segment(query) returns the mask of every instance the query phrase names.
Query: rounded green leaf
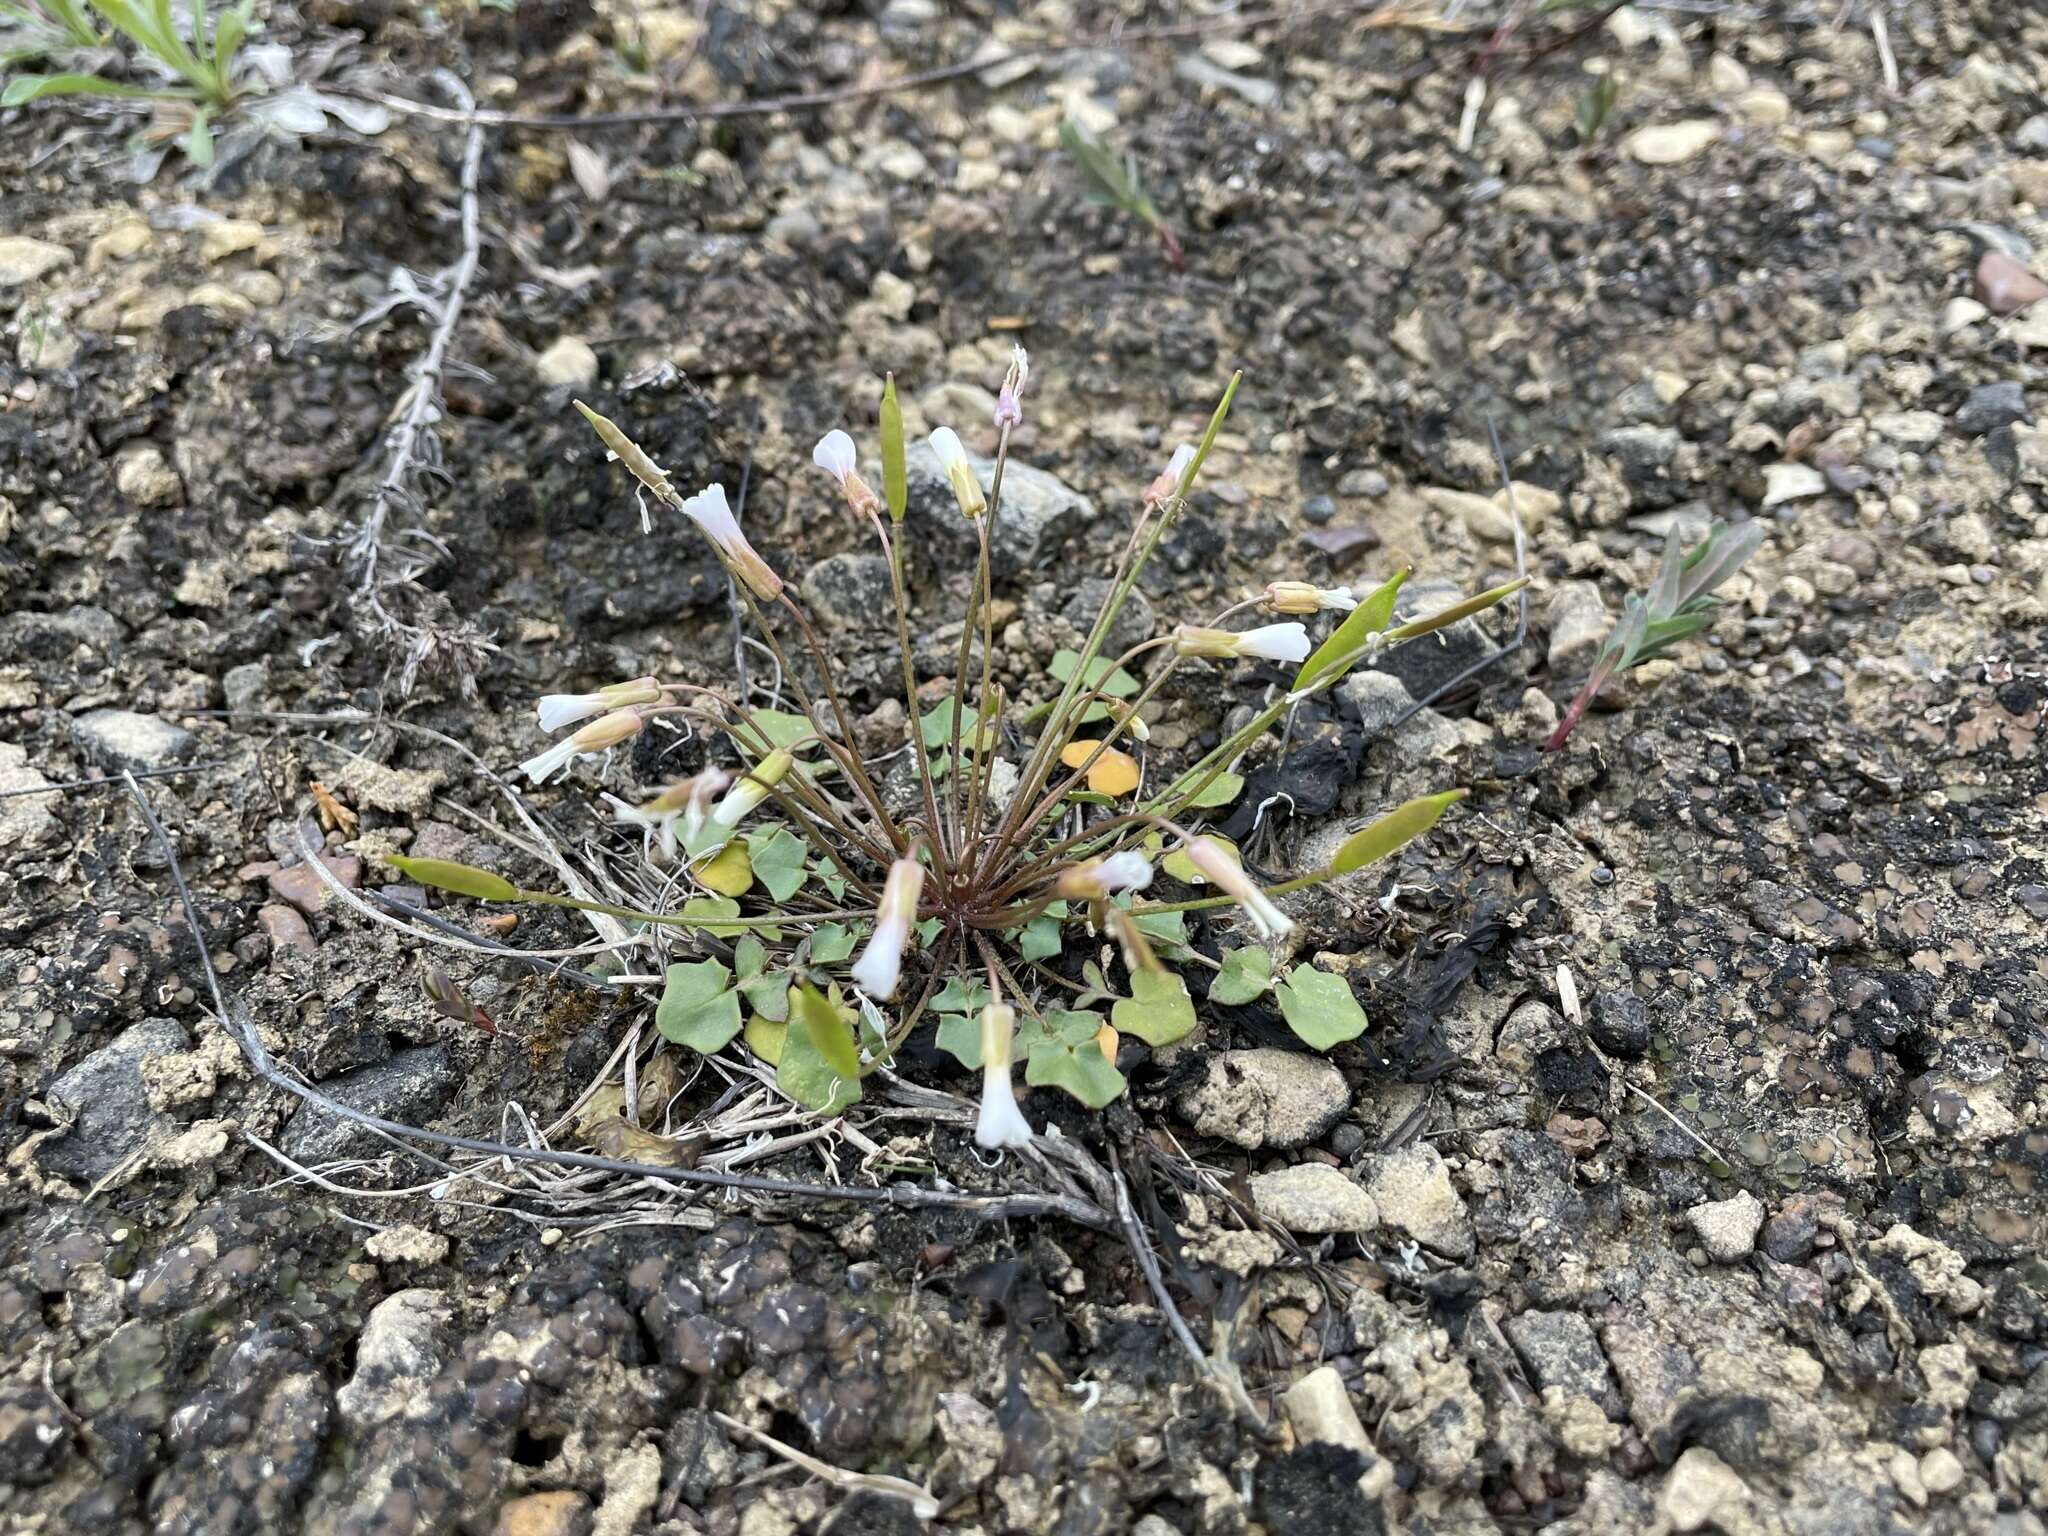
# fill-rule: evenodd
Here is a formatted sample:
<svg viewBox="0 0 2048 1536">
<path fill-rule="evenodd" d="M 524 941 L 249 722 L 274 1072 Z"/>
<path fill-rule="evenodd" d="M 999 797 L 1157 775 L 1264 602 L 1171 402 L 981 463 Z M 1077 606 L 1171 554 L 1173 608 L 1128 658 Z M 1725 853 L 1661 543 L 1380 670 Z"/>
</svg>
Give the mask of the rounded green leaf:
<svg viewBox="0 0 2048 1536">
<path fill-rule="evenodd" d="M 1043 1043 L 1032 1050 L 1026 1059 L 1025 1082 L 1030 1086 L 1056 1086 L 1091 1109 L 1101 1109 L 1125 1091 L 1127 1081 L 1092 1039 L 1078 1046 L 1061 1041 Z"/>
<path fill-rule="evenodd" d="M 1344 979 L 1305 965 L 1294 968 L 1278 986 L 1277 997 L 1284 1019 L 1299 1038 L 1316 1050 L 1326 1051 L 1365 1032 L 1368 1020 Z"/>
<path fill-rule="evenodd" d="M 725 1047 L 739 1032 L 743 1022 L 738 994 L 730 988 L 731 974 L 719 960 L 709 959 L 697 963 L 676 963 L 668 967 L 663 996 L 656 1012 L 657 1029 L 665 1038 L 707 1055 Z"/>
<path fill-rule="evenodd" d="M 947 1013 L 939 1016 L 934 1038 L 936 1046 L 952 1055 L 966 1068 L 978 1072 L 983 1064 L 981 1033 L 978 1020 L 967 1014 Z"/>
<path fill-rule="evenodd" d="M 415 883 L 478 900 L 508 902 L 519 899 L 519 889 L 512 882 L 487 870 L 455 861 L 427 858 L 414 858 L 393 854 L 385 856 L 385 861 Z"/>
<path fill-rule="evenodd" d="M 1248 1004 L 1273 986 L 1272 958 L 1266 950 L 1256 945 L 1227 951 L 1224 955 L 1221 969 L 1211 982 L 1208 994 L 1211 1001 L 1236 1007 Z"/>
<path fill-rule="evenodd" d="M 841 1075 L 821 1056 L 807 1031 L 801 1028 L 788 1028 L 781 1042 L 777 1070 L 777 1085 L 780 1090 L 803 1107 L 821 1114 L 836 1114 L 861 1100 L 862 1090 L 859 1078 Z"/>
<path fill-rule="evenodd" d="M 1168 972 L 1138 971 L 1131 979 L 1132 997 L 1117 1000 L 1112 1009 L 1111 1024 L 1121 1033 L 1132 1034 L 1154 1047 L 1168 1045 L 1190 1033 L 1196 1022 L 1196 1014 L 1184 982 L 1179 976 Z"/>
</svg>

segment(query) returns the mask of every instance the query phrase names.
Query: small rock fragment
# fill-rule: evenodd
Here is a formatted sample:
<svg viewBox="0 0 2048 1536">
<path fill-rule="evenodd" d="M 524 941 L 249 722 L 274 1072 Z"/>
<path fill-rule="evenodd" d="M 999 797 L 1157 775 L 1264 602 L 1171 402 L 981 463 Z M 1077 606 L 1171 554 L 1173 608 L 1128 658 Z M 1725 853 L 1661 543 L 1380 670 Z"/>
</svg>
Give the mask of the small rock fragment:
<svg viewBox="0 0 2048 1536">
<path fill-rule="evenodd" d="M 161 507 L 178 505 L 184 501 L 184 488 L 181 479 L 155 444 L 144 442 L 127 445 L 118 455 L 115 468 L 116 488 L 124 496 L 142 507 Z"/>
<path fill-rule="evenodd" d="M 309 917 L 320 911 L 330 894 L 325 883 L 309 865 L 302 862 L 267 876 L 267 883 L 275 895 Z M 356 855 L 323 851 L 318 855 L 323 866 L 345 887 L 352 890 L 360 886 L 362 862 Z"/>
<path fill-rule="evenodd" d="M 336 1392 L 336 1405 L 343 1419 L 361 1433 L 401 1413 L 416 1395 L 423 1393 L 444 1364 L 448 1351 L 446 1329 L 453 1312 L 440 1291 L 417 1288 L 397 1291 L 377 1304 L 370 1312 L 357 1341 L 353 1377 Z"/>
<path fill-rule="evenodd" d="M 560 337 L 538 356 L 535 363 L 535 374 L 543 384 L 554 386 L 588 386 L 597 379 L 599 368 L 599 360 L 593 348 L 578 336 L 566 335 Z"/>
<path fill-rule="evenodd" d="M 1693 158 L 1719 139 L 1721 132 L 1719 124 L 1710 119 L 1693 119 L 1670 124 L 1648 126 L 1637 130 L 1624 141 L 1624 148 L 1631 158 L 1645 165 L 1664 166 L 1680 164 Z"/>
<path fill-rule="evenodd" d="M 379 1262 L 429 1265 L 441 1262 L 447 1255 L 450 1245 L 445 1236 L 411 1224 L 399 1224 L 373 1234 L 365 1243 L 365 1251 Z"/>
<path fill-rule="evenodd" d="M 1994 315 L 2010 315 L 2026 308 L 2048 294 L 2048 284 L 2011 256 L 1995 248 L 1987 247 L 1979 259 L 1973 278 L 1973 294 Z"/>
<path fill-rule="evenodd" d="M 1797 500 L 1825 494 L 1829 488 L 1826 478 L 1820 470 L 1806 463 L 1774 463 L 1764 470 L 1766 489 L 1760 505 L 1766 509 Z"/>
<path fill-rule="evenodd" d="M 1254 1176 L 1250 1182 L 1253 1201 L 1260 1213 L 1292 1232 L 1307 1234 L 1368 1232 L 1378 1225 L 1378 1212 L 1371 1198 L 1340 1170 L 1321 1162 L 1310 1162 Z"/>
<path fill-rule="evenodd" d="M 1350 1107 L 1350 1092 L 1342 1073 L 1329 1061 L 1301 1052 L 1261 1048 L 1224 1052 L 1204 1059 L 1204 1075 L 1182 1090 L 1176 1107 L 1198 1133 L 1216 1137 L 1246 1149 L 1300 1147 L 1322 1137 Z"/>
<path fill-rule="evenodd" d="M 555 1490 L 527 1495 L 507 1501 L 500 1509 L 493 1536 L 584 1536 L 590 1527 L 590 1508 L 586 1496 L 572 1490 Z"/>
<path fill-rule="evenodd" d="M 72 260 L 72 253 L 64 246 L 23 236 L 0 236 L 0 288 L 13 287 L 36 281 L 55 268 Z"/>
<path fill-rule="evenodd" d="M 184 761 L 194 741 L 191 733 L 155 716 L 109 708 L 90 711 L 72 720 L 73 737 L 83 752 L 97 764 L 110 771 L 155 769 Z"/>
<path fill-rule="evenodd" d="M 303 915 L 294 907 L 280 903 L 268 903 L 258 910 L 257 918 L 274 951 L 288 950 L 310 952 L 318 948 Z"/>
<path fill-rule="evenodd" d="M 1430 1250 L 1457 1261 L 1471 1257 L 1476 1242 L 1471 1219 L 1437 1149 L 1428 1142 L 1420 1142 L 1368 1160 L 1367 1193 L 1372 1197 L 1382 1222 L 1399 1229 Z"/>
<path fill-rule="evenodd" d="M 1726 1530 L 1749 1530 L 1746 1508 L 1750 1492 L 1740 1477 L 1710 1449 L 1693 1445 L 1679 1457 L 1659 1494 L 1659 1511 L 1673 1532 L 1692 1532 L 1714 1527 Z"/>
<path fill-rule="evenodd" d="M 1727 1200 L 1701 1203 L 1688 1210 L 1687 1219 L 1711 1258 L 1722 1263 L 1736 1262 L 1752 1253 L 1764 1216 L 1764 1208 L 1756 1196 L 1745 1190 Z"/>
<path fill-rule="evenodd" d="M 1549 598 L 1547 617 L 1551 634 L 1547 659 L 1553 676 L 1564 680 L 1588 669 L 1613 626 L 1596 584 L 1586 581 L 1560 582 Z"/>
<path fill-rule="evenodd" d="M 263 225 L 253 220 L 225 219 L 207 224 L 201 237 L 201 257 L 210 265 L 242 251 L 253 249 L 261 243 L 264 237 Z"/>
<path fill-rule="evenodd" d="M 75 1115 L 69 1133 L 38 1150 L 38 1160 L 49 1172 L 94 1181 L 110 1174 L 147 1145 L 160 1118 L 150 1104 L 142 1072 L 146 1059 L 190 1050 L 191 1042 L 185 1030 L 171 1018 L 152 1018 L 136 1024 L 58 1078 L 47 1091 L 53 1107 Z"/>
</svg>

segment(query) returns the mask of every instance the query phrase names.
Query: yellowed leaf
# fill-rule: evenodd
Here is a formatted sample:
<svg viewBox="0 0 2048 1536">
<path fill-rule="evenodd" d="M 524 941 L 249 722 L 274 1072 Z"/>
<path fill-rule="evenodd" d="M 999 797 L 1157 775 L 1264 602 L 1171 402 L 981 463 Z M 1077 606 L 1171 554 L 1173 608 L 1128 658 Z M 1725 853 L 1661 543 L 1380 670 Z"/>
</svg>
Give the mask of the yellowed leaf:
<svg viewBox="0 0 2048 1536">
<path fill-rule="evenodd" d="M 750 890 L 754 882 L 752 869 L 744 843 L 736 839 L 696 871 L 697 879 L 708 889 L 720 895 L 737 898 Z"/>
<path fill-rule="evenodd" d="M 1096 756 L 1100 741 L 1078 739 L 1068 743 L 1061 753 L 1062 764 L 1073 770 L 1096 757 L 1086 776 L 1087 787 L 1093 792 L 1112 797 L 1128 795 L 1135 791 L 1140 781 L 1139 766 L 1132 757 L 1113 747 L 1104 749 Z"/>
<path fill-rule="evenodd" d="M 1107 1061 L 1114 1066 L 1120 1041 L 1118 1033 L 1113 1026 L 1106 1022 L 1097 1031 L 1095 1042 Z"/>
</svg>

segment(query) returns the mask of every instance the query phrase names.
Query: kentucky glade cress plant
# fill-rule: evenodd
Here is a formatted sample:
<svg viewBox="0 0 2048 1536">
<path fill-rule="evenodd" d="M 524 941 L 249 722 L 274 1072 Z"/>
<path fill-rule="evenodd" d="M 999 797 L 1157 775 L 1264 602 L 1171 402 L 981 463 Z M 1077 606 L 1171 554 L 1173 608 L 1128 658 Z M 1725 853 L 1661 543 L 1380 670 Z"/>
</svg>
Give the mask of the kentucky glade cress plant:
<svg viewBox="0 0 2048 1536">
<path fill-rule="evenodd" d="M 838 429 L 820 439 L 812 458 L 877 542 L 889 572 L 916 790 L 893 805 L 878 783 L 881 765 L 858 750 L 835 659 L 786 584 L 749 543 L 718 484 L 686 497 L 620 426 L 577 403 L 601 440 L 646 492 L 696 525 L 734 580 L 734 591 L 803 710 L 760 709 L 716 686 L 641 678 L 538 701 L 541 728 L 567 733 L 521 766 L 535 784 L 634 736 L 659 716 L 677 716 L 730 747 L 734 767 L 710 766 L 637 806 L 605 797 L 684 893 L 671 910 L 641 911 L 528 890 L 471 866 L 397 856 L 391 861 L 414 880 L 485 901 L 544 902 L 687 931 L 701 956 L 670 965 L 656 1019 L 663 1035 L 701 1053 L 742 1046 L 775 1067 L 782 1090 L 813 1110 L 836 1112 L 860 1099 L 862 1082 L 928 1020 L 940 1045 L 984 1077 L 976 1139 L 986 1148 L 1022 1144 L 1032 1136 L 1013 1095 L 1012 1069 L 1098 1109 L 1126 1087 L 1114 1061 L 1122 1033 L 1161 1047 L 1187 1034 L 1197 1019 L 1181 967 L 1214 964 L 1188 945 L 1187 913 L 1233 906 L 1259 943 L 1225 951 L 1209 996 L 1242 1004 L 1269 990 L 1292 1029 L 1317 1050 L 1358 1036 L 1367 1021 L 1345 982 L 1306 965 L 1277 968 L 1265 944 L 1294 926 L 1277 898 L 1369 865 L 1430 828 L 1463 790 L 1411 800 L 1348 839 L 1324 869 L 1263 889 L 1228 841 L 1202 826 L 1243 787 L 1232 766 L 1303 699 L 1333 687 L 1358 663 L 1493 605 L 1523 585 L 1519 579 L 1404 626 L 1391 623 L 1403 571 L 1364 595 L 1289 580 L 1108 657 L 1103 646 L 1147 562 L 1182 512 L 1240 382 L 1233 376 L 1199 444 L 1180 446 L 1138 500 L 1132 529 L 1115 552 L 1108 595 L 1080 650 L 1054 656 L 1052 701 L 1021 711 L 991 679 L 990 540 L 1030 371 L 1020 347 L 994 410 L 999 447 L 985 486 L 952 429 L 934 430 L 930 442 L 977 549 L 949 697 L 920 711 L 904 582 L 906 483 L 902 421 L 892 379 L 881 396 L 879 496 L 860 476 L 855 442 Z M 1146 740 L 1145 706 L 1194 660 L 1284 664 L 1292 684 L 1201 758 L 1149 793 L 1138 761 L 1119 744 Z M 1151 896 L 1160 875 L 1210 894 L 1163 902 Z M 1343 616 L 1316 645 L 1306 623 L 1327 612 Z M 821 698 L 805 687 L 797 649 L 814 668 Z M 1232 628 L 1255 611 L 1274 621 Z"/>
</svg>

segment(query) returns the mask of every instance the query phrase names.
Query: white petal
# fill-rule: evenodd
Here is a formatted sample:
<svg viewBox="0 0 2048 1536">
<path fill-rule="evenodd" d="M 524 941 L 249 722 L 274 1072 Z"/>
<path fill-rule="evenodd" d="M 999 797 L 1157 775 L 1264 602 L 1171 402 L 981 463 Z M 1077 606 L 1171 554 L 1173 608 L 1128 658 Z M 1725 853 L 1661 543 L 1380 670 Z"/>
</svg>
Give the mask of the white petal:
<svg viewBox="0 0 2048 1536">
<path fill-rule="evenodd" d="M 1195 450 L 1192 445 L 1182 443 L 1176 447 L 1163 473 L 1177 482 L 1184 476 L 1189 465 L 1193 459 Z"/>
<path fill-rule="evenodd" d="M 850 969 L 851 978 L 860 989 L 871 997 L 886 1000 L 892 997 L 897 988 L 901 966 L 900 950 L 892 947 L 880 946 L 872 941 L 857 962 Z"/>
<path fill-rule="evenodd" d="M 728 548 L 740 538 L 739 528 L 721 485 L 711 484 L 683 502 L 683 510 L 715 544 Z"/>
<path fill-rule="evenodd" d="M 1238 649 L 1240 655 L 1293 663 L 1304 661 L 1309 654 L 1310 646 L 1305 627 L 1301 623 L 1292 622 L 1264 626 L 1243 632 L 1239 638 Z"/>
<path fill-rule="evenodd" d="M 1127 850 L 1107 856 L 1097 870 L 1097 877 L 1106 889 L 1136 892 L 1146 889 L 1154 877 L 1154 868 L 1148 859 L 1134 851 Z"/>
<path fill-rule="evenodd" d="M 952 428 L 940 427 L 930 432 L 928 441 L 942 469 L 950 471 L 955 464 L 965 464 L 966 458 L 965 450 L 956 432 Z"/>
<path fill-rule="evenodd" d="M 556 773 L 566 767 L 578 751 L 573 736 L 555 743 L 540 753 L 520 764 L 520 768 L 534 785 L 543 784 Z"/>
<path fill-rule="evenodd" d="M 1254 889 L 1240 904 L 1263 939 L 1281 937 L 1293 929 L 1294 923 L 1261 892 Z"/>
<path fill-rule="evenodd" d="M 606 701 L 596 694 L 552 694 L 543 696 L 537 702 L 538 721 L 542 730 L 551 733 L 588 718 L 606 709 Z"/>
<path fill-rule="evenodd" d="M 985 1149 L 1028 1146 L 1033 1138 L 1031 1127 L 1018 1108 L 1008 1071 L 985 1072 L 983 1090 L 975 1133 L 976 1143 Z"/>
<path fill-rule="evenodd" d="M 1359 604 L 1348 586 L 1331 589 L 1323 589 L 1320 595 L 1320 604 L 1324 609 L 1347 612 L 1354 610 Z"/>
<path fill-rule="evenodd" d="M 845 431 L 834 429 L 820 438 L 814 449 L 812 457 L 814 465 L 842 480 L 856 468 L 856 450 L 852 439 Z"/>
</svg>

